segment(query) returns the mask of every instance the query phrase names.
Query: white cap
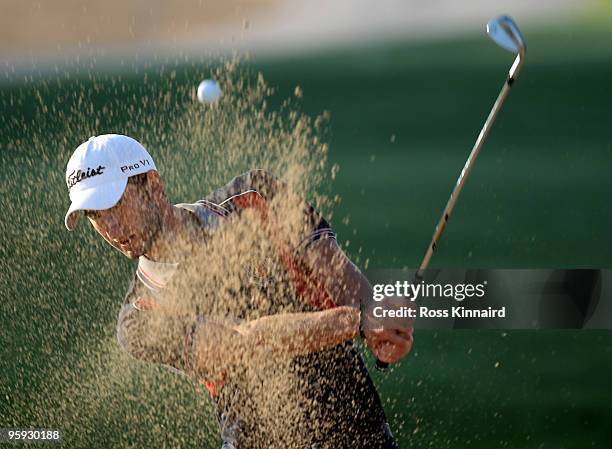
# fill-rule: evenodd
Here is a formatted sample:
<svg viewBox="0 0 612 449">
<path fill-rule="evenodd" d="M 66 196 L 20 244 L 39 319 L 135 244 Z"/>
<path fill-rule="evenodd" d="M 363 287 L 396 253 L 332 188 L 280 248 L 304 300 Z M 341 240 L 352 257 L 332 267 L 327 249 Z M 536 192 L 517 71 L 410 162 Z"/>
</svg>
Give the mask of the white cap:
<svg viewBox="0 0 612 449">
<path fill-rule="evenodd" d="M 79 215 L 79 211 L 86 210 L 102 210 L 110 208 L 117 204 L 125 191 L 129 177 L 156 169 L 153 159 L 145 148 L 136 140 L 126 136 L 114 134 L 107 134 L 89 138 L 91 139 L 78 146 L 68 162 L 66 172 L 66 182 L 68 186 L 70 198 L 72 202 L 65 216 L 65 224 L 68 230 L 73 230 Z"/>
</svg>

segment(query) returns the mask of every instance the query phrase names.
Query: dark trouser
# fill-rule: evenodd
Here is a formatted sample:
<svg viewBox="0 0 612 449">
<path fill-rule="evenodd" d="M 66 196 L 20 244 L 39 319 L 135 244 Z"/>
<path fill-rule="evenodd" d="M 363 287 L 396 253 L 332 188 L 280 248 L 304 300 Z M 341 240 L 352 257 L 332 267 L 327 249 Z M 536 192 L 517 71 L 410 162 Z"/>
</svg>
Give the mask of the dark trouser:
<svg viewBox="0 0 612 449">
<path fill-rule="evenodd" d="M 304 447 L 303 449 L 366 449 L 400 449 L 391 432 L 388 424 L 384 423 L 379 430 L 372 433 L 365 434 L 349 441 L 339 441 L 335 440 L 325 441 L 313 444 L 308 447 Z M 224 441 L 221 449 L 242 449 L 236 440 L 228 435 L 222 435 Z"/>
<path fill-rule="evenodd" d="M 358 435 L 348 435 L 344 438 L 332 437 L 327 440 L 312 444 L 308 449 L 400 449 L 391 432 L 388 423 L 383 423 L 379 428 L 369 429 Z"/>
</svg>

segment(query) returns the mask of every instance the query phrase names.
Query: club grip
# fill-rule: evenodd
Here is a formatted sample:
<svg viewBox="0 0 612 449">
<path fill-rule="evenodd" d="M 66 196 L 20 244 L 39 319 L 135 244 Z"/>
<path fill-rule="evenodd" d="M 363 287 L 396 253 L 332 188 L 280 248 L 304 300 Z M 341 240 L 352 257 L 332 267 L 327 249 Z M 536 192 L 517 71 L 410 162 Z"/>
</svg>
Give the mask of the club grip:
<svg viewBox="0 0 612 449">
<path fill-rule="evenodd" d="M 376 361 L 376 369 L 381 372 L 385 372 L 388 369 L 389 365 L 389 364 L 378 359 Z"/>
</svg>

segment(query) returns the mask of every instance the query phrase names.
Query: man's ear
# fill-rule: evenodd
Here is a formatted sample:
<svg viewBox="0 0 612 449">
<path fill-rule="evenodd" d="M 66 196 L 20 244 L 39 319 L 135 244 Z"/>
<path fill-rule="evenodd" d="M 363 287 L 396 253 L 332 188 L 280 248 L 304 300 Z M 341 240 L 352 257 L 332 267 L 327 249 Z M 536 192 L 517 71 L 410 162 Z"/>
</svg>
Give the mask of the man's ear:
<svg viewBox="0 0 612 449">
<path fill-rule="evenodd" d="M 146 173 L 147 177 L 147 181 L 146 185 L 149 192 L 150 197 L 156 201 L 166 200 L 164 189 L 163 181 L 161 177 L 157 171 L 152 170 Z"/>
</svg>

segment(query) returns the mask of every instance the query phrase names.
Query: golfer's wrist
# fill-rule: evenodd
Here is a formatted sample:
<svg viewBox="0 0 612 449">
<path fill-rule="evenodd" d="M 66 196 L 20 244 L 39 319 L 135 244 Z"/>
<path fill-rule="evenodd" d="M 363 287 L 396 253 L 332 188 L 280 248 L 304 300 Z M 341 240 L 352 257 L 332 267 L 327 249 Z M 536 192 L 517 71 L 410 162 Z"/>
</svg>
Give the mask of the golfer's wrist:
<svg viewBox="0 0 612 449">
<path fill-rule="evenodd" d="M 359 332 L 359 336 L 365 341 L 367 338 L 367 332 L 375 326 L 372 320 L 372 316 L 370 308 L 362 300 L 360 303 L 360 309 Z"/>
<path fill-rule="evenodd" d="M 359 314 L 360 319 L 359 320 L 359 335 L 364 342 L 367 338 L 366 331 L 366 323 L 367 317 L 363 310 L 361 310 Z"/>
</svg>

